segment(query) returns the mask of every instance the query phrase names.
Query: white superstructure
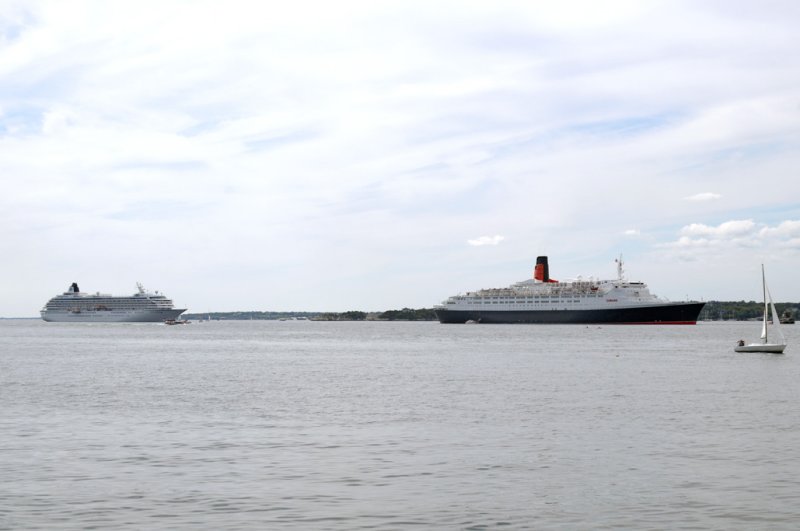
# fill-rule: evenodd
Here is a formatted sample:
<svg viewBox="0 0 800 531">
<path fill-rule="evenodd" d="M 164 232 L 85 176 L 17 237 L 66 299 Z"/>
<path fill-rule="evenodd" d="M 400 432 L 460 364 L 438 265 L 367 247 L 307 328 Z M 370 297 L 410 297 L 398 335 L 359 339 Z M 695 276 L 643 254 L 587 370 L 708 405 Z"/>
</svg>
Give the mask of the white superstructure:
<svg viewBox="0 0 800 531">
<path fill-rule="evenodd" d="M 612 280 L 582 279 L 561 282 L 549 279 L 543 280 L 533 278 L 515 283 L 507 287 L 485 289 L 452 296 L 445 300 L 440 307 L 448 309 L 507 311 L 522 310 L 526 309 L 548 311 L 575 309 L 601 309 L 658 304 L 669 304 L 668 300 L 660 298 L 650 292 L 647 284 L 637 281 L 629 281 L 624 276 L 623 264 L 621 258 L 617 260 L 617 278 Z"/>
<path fill-rule="evenodd" d="M 51 322 L 162 322 L 168 319 L 177 319 L 186 309 L 175 309 L 172 300 L 157 292 L 153 293 L 147 292 L 141 284 L 137 283 L 138 292 L 129 296 L 117 296 L 99 293 L 85 293 L 80 291 L 77 283 L 73 283 L 67 291 L 49 300 L 40 312 L 43 320 Z"/>
</svg>

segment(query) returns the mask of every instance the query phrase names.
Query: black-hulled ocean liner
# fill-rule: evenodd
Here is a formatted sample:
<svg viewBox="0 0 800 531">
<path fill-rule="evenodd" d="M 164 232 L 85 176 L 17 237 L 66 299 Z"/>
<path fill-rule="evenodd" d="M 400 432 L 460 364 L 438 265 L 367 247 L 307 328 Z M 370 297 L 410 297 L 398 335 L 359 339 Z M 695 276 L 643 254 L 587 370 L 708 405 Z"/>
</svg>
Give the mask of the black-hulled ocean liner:
<svg viewBox="0 0 800 531">
<path fill-rule="evenodd" d="M 175 309 L 172 301 L 162 294 L 146 292 L 141 284 L 137 283 L 138 292 L 129 296 L 116 296 L 105 294 L 80 292 L 77 283 L 72 283 L 68 291 L 49 300 L 40 312 L 43 320 L 53 322 L 161 322 L 171 319 L 177 319 L 186 309 Z"/>
<path fill-rule="evenodd" d="M 519 282 L 504 288 L 486 289 L 453 296 L 434 308 L 440 323 L 463 323 L 468 322 L 489 323 L 570 324 L 596 324 L 607 323 L 630 324 L 695 324 L 705 302 L 672 302 L 658 297 L 650 292 L 646 283 L 627 280 L 624 275 L 622 258 L 617 260 L 617 278 L 613 280 L 580 279 L 567 282 L 560 282 L 550 278 L 547 256 L 539 256 L 534 273 L 534 278 Z"/>
</svg>

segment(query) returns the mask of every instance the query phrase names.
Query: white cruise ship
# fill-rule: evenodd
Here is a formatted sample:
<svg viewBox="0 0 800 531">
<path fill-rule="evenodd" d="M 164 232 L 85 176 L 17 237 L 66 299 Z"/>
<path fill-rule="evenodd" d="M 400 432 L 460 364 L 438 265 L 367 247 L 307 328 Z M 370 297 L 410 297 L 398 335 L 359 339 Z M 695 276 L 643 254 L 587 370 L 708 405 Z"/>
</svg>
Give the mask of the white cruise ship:
<svg viewBox="0 0 800 531">
<path fill-rule="evenodd" d="M 694 324 L 705 303 L 696 301 L 682 302 L 672 302 L 652 294 L 645 283 L 627 280 L 624 276 L 622 259 L 617 260 L 617 278 L 612 280 L 580 279 L 574 281 L 560 282 L 550 278 L 547 256 L 539 256 L 533 278 L 503 288 L 485 289 L 452 296 L 433 309 L 441 323 L 463 323 L 467 322 L 488 323 L 569 324 L 612 323 L 623 324 Z"/>
<path fill-rule="evenodd" d="M 138 292 L 129 296 L 115 296 L 107 294 L 81 292 L 77 283 L 72 283 L 67 292 L 56 296 L 49 300 L 40 312 L 43 320 L 50 322 L 160 322 L 177 319 L 186 309 L 175 309 L 172 301 L 162 294 L 146 292 L 141 284 L 137 283 Z"/>
</svg>

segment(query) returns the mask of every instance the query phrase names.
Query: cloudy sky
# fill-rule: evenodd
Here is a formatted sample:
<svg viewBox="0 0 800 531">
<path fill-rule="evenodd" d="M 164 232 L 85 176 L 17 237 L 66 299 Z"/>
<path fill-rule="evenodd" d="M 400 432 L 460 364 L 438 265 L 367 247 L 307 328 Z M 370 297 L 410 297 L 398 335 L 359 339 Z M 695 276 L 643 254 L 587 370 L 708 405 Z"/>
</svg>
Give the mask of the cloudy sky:
<svg viewBox="0 0 800 531">
<path fill-rule="evenodd" d="M 429 307 L 456 292 L 506 285 L 529 277 L 537 255 L 549 255 L 553 277 L 615 276 L 614 258 L 623 253 L 629 278 L 648 282 L 655 293 L 672 299 L 747 300 L 760 298 L 759 264 L 765 262 L 772 292 L 779 301 L 800 299 L 800 2 L 791 1 L 517 2 L 199 2 L 0 2 L 0 271 L 4 282 L 0 316 L 35 316 L 46 300 L 77 280 L 83 290 L 132 294 L 137 280 L 193 311 L 263 310 L 334 311 Z"/>
</svg>

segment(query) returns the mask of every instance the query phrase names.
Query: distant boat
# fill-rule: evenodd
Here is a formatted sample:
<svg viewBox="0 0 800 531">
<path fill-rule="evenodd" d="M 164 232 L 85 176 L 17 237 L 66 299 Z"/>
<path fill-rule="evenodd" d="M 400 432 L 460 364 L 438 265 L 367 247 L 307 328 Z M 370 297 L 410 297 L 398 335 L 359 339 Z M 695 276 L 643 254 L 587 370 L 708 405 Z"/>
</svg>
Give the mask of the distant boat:
<svg viewBox="0 0 800 531">
<path fill-rule="evenodd" d="M 754 352 L 777 353 L 783 353 L 786 346 L 786 340 L 781 331 L 780 326 L 780 321 L 770 293 L 767 287 L 765 279 L 764 267 L 762 263 L 762 288 L 764 300 L 764 308 L 762 322 L 761 342 L 757 342 L 745 344 L 744 340 L 740 340 L 734 350 L 737 352 Z M 770 342 L 770 322 L 773 329 L 772 333 L 773 337 L 778 336 L 779 342 Z M 771 322 L 769 318 L 770 311 L 771 311 Z"/>
<path fill-rule="evenodd" d="M 791 311 L 787 309 L 783 313 L 780 318 L 780 324 L 794 324 L 795 320 L 794 316 Z"/>
<path fill-rule="evenodd" d="M 157 291 L 153 293 L 146 291 L 141 283 L 137 283 L 138 292 L 129 296 L 115 296 L 107 294 L 81 292 L 77 283 L 73 282 L 67 291 L 50 299 L 41 311 L 41 318 L 46 322 L 159 322 L 169 319 L 176 319 L 187 310 L 174 308 L 173 301 Z"/>
</svg>

